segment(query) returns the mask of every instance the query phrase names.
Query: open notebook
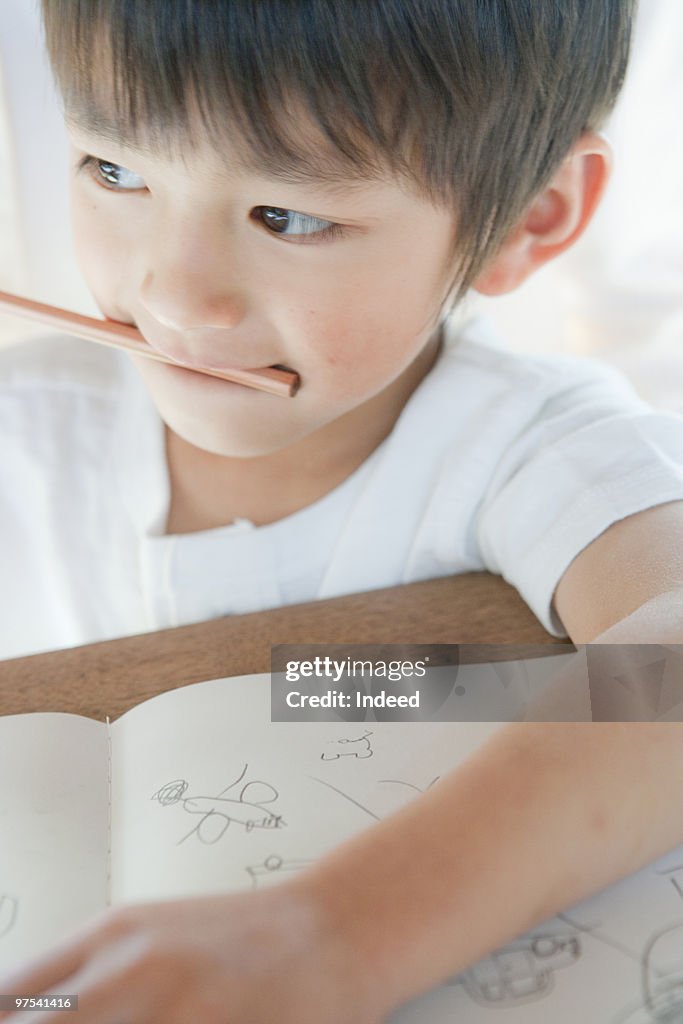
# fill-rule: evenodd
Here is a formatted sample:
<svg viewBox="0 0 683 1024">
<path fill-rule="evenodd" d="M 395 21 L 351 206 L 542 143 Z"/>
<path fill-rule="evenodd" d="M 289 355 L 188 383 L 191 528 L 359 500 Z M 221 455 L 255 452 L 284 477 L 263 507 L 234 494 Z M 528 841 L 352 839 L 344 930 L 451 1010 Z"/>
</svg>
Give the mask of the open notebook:
<svg viewBox="0 0 683 1024">
<path fill-rule="evenodd" d="M 344 838 L 393 812 L 455 767 L 500 726 L 493 723 L 366 722 L 362 723 L 271 723 L 269 675 L 209 681 L 165 693 L 134 708 L 110 726 L 77 716 L 43 713 L 0 718 L 0 974 L 53 945 L 76 924 L 111 904 L 262 887 L 301 870 Z M 580 1016 L 588 1024 L 638 1024 L 683 1021 L 683 849 L 535 929 L 394 1015 L 395 1022 L 573 1022 Z"/>
</svg>

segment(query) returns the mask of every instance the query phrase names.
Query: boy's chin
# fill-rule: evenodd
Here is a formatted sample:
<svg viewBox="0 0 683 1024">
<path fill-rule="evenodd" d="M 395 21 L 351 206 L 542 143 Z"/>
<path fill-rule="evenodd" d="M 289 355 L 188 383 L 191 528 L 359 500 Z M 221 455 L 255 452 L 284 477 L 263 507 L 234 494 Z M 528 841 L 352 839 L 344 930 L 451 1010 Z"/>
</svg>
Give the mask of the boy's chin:
<svg viewBox="0 0 683 1024">
<path fill-rule="evenodd" d="M 316 431 L 263 416 L 255 417 L 238 416 L 231 422 L 232 417 L 222 416 L 217 420 L 208 415 L 196 415 L 173 408 L 164 408 L 163 404 L 156 402 L 157 409 L 168 430 L 187 445 L 213 456 L 231 459 L 255 459 L 276 455 L 294 447 Z M 285 402 L 290 400 L 272 397 L 272 401 Z"/>
<path fill-rule="evenodd" d="M 227 384 L 214 378 L 192 373 L 179 380 L 171 376 L 164 365 L 132 356 L 133 360 L 142 376 L 148 392 L 162 420 L 171 431 L 189 445 L 209 454 L 229 458 L 256 458 L 271 455 L 291 446 L 315 429 L 293 422 L 289 403 L 297 400 L 270 395 L 237 384 Z"/>
<path fill-rule="evenodd" d="M 266 457 L 282 451 L 294 443 L 295 439 L 283 438 L 281 431 L 277 436 L 270 437 L 261 429 L 250 435 L 241 430 L 218 429 L 205 421 L 188 420 L 174 415 L 165 415 L 161 413 L 167 428 L 185 443 L 203 452 L 217 457 L 237 459 L 246 459 Z"/>
</svg>

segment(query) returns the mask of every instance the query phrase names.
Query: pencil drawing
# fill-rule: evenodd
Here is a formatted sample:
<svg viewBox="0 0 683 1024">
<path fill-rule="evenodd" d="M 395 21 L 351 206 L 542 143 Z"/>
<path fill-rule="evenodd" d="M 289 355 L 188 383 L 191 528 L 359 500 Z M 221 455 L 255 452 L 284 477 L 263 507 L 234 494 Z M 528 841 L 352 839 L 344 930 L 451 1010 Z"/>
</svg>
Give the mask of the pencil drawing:
<svg viewBox="0 0 683 1024">
<path fill-rule="evenodd" d="M 414 790 L 418 793 L 423 793 L 441 778 L 437 775 L 424 787 L 420 787 L 413 783 L 401 780 L 393 779 L 383 779 L 377 780 L 378 783 L 387 784 L 393 784 L 410 788 Z"/>
<path fill-rule="evenodd" d="M 16 922 L 18 911 L 18 900 L 13 896 L 8 893 L 0 893 L 0 938 L 8 934 L 13 928 Z"/>
<path fill-rule="evenodd" d="M 328 754 L 323 752 L 320 759 L 324 761 L 333 761 L 338 760 L 344 757 L 352 757 L 358 759 L 366 759 L 372 757 L 374 752 L 371 745 L 369 738 L 373 735 L 372 731 L 366 731 L 362 736 L 351 739 L 347 738 L 329 741 L 330 743 L 341 745 L 360 744 L 360 746 L 347 751 L 340 751 Z"/>
<path fill-rule="evenodd" d="M 232 792 L 244 779 L 249 768 L 246 763 L 237 778 L 216 795 L 199 795 L 185 796 L 189 786 L 187 780 L 177 779 L 164 784 L 151 798 L 164 806 L 180 804 L 185 812 L 201 816 L 197 825 L 178 841 L 178 846 L 193 835 L 203 844 L 213 844 L 221 839 L 231 824 L 240 826 L 248 833 L 256 829 L 277 829 L 285 827 L 286 823 L 281 816 L 266 806 L 279 799 L 279 791 L 269 783 L 256 779 L 245 782 L 237 792 Z"/>
<path fill-rule="evenodd" d="M 621 1009 L 613 1019 L 612 1024 L 683 1024 L 683 918 L 651 933 L 648 937 L 642 951 L 640 966 L 640 977 L 641 999 Z"/>
<path fill-rule="evenodd" d="M 335 792 L 346 800 L 354 805 L 368 815 L 376 820 L 382 820 L 380 816 L 355 798 L 338 787 L 326 780 L 318 778 L 314 776 L 310 776 L 310 778 Z M 377 780 L 378 784 L 391 784 L 409 788 L 419 793 L 425 792 L 429 788 L 441 777 L 437 776 L 430 781 L 426 787 L 422 788 L 413 783 L 397 779 L 387 779 Z"/>
<path fill-rule="evenodd" d="M 678 897 L 683 898 L 683 864 L 679 864 L 672 867 L 669 867 L 658 870 L 657 874 L 667 877 Z"/>
<path fill-rule="evenodd" d="M 376 814 L 357 800 L 337 787 L 325 780 L 317 778 L 313 776 L 308 776 L 313 780 L 337 793 L 345 799 L 376 820 L 381 820 L 380 816 Z"/>
<path fill-rule="evenodd" d="M 683 920 L 653 933 L 649 938 L 643 951 L 642 972 L 642 984 L 643 1004 L 654 1021 L 672 1024 L 676 1021 L 683 1021 Z"/>
<path fill-rule="evenodd" d="M 187 781 L 178 779 L 164 785 L 151 799 L 155 799 L 164 806 L 168 806 L 179 802 L 182 798 L 188 787 Z"/>
<path fill-rule="evenodd" d="M 302 859 L 290 859 L 286 860 L 279 855 L 271 854 L 264 859 L 260 864 L 248 866 L 245 869 L 252 879 L 252 888 L 258 888 L 264 879 L 271 879 L 287 872 L 300 870 L 309 865 L 313 861 Z"/>
<path fill-rule="evenodd" d="M 569 967 L 578 961 L 582 954 L 582 947 L 578 937 L 568 932 L 563 934 L 539 932 L 533 935 L 521 938 L 494 952 L 472 967 L 452 979 L 448 984 L 461 986 L 471 1000 L 484 1007 L 513 1008 L 549 996 L 553 990 L 555 971 Z"/>
</svg>

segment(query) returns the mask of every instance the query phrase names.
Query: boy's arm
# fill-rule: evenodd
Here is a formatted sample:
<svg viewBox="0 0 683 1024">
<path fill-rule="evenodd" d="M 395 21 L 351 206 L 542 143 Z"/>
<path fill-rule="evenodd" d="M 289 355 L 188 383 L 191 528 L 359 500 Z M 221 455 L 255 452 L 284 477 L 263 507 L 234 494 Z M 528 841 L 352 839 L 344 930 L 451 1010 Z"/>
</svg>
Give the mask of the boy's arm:
<svg viewBox="0 0 683 1024">
<path fill-rule="evenodd" d="M 367 987 L 364 1002 L 383 1013 L 470 965 L 499 946 L 683 842 L 683 819 L 672 810 L 670 794 L 683 791 L 683 724 L 658 723 L 516 723 L 503 728 L 457 770 L 404 809 L 333 851 L 310 873 L 309 884 L 317 879 L 318 897 L 358 958 L 358 973 Z"/>
<path fill-rule="evenodd" d="M 683 820 L 672 811 L 667 794 L 683 789 L 683 724 L 517 723 L 504 727 L 458 769 L 400 811 L 330 853 L 309 870 L 280 885 L 259 891 L 118 908 L 87 925 L 72 940 L 0 983 L 5 992 L 36 994 L 58 990 L 78 993 L 81 1024 L 118 1020 L 183 1024 L 188 1020 L 310 1024 L 374 1023 L 395 1006 L 471 964 L 496 947 L 683 841 Z M 682 550 L 680 504 L 606 531 L 574 564 L 574 580 L 558 589 L 558 608 L 574 617 L 566 623 L 573 639 L 581 643 L 581 572 L 589 573 L 592 558 L 609 551 L 610 536 L 629 554 L 623 531 L 641 546 L 635 552 L 661 559 L 661 572 L 634 573 L 635 589 L 619 579 L 607 595 L 611 609 L 601 624 L 604 642 L 683 642 L 683 586 L 667 555 Z M 0 1012 L 0 1020 L 20 1024 L 18 1015 Z M 25 1024 L 39 1017 L 21 1012 Z"/>
<path fill-rule="evenodd" d="M 456 771 L 407 808 L 334 851 L 316 868 L 320 895 L 359 955 L 370 993 L 385 995 L 385 1011 L 476 961 L 495 948 L 683 842 L 683 819 L 672 812 L 669 795 L 683 788 L 683 723 L 515 723 L 502 729 Z M 575 643 L 683 643 L 683 502 L 656 508 L 617 523 L 576 558 L 556 592 L 556 608 Z"/>
<path fill-rule="evenodd" d="M 650 509 L 617 522 L 580 553 L 569 566 L 556 589 L 554 603 L 558 614 L 574 643 L 683 643 L 683 502 L 676 501 Z"/>
</svg>

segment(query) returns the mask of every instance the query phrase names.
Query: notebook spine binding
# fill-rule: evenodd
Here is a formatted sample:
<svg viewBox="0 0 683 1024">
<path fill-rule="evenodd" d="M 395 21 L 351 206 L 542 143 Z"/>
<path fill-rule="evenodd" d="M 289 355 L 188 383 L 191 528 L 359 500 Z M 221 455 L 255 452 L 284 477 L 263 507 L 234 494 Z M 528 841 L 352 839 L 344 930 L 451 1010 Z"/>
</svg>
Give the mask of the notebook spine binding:
<svg viewBox="0 0 683 1024">
<path fill-rule="evenodd" d="M 107 852 L 106 875 L 106 907 L 111 906 L 111 865 L 112 857 L 111 853 L 112 839 L 112 749 L 111 726 L 109 716 L 106 717 L 107 735 L 107 821 Z"/>
</svg>

